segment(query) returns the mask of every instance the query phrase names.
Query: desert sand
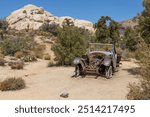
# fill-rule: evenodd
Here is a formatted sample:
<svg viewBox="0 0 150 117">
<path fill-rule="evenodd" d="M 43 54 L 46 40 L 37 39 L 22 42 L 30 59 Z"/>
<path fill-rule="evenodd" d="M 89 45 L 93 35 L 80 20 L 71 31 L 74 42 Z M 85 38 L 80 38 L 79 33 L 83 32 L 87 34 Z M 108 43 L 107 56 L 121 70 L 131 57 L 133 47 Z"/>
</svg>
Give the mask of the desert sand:
<svg viewBox="0 0 150 117">
<path fill-rule="evenodd" d="M 89 100 L 124 100 L 126 99 L 126 95 L 128 92 L 128 84 L 132 82 L 138 82 L 140 78 L 137 74 L 133 72 L 136 67 L 137 69 L 138 65 L 133 61 L 122 61 L 122 65 L 119 67 L 119 71 L 114 74 L 112 79 L 108 79 L 101 77 L 96 78 L 94 75 L 88 75 L 84 78 L 74 78 L 70 77 L 74 74 L 74 67 L 49 67 L 48 69 L 47 65 L 48 61 L 43 60 L 39 60 L 36 62 L 30 63 L 26 63 L 24 69 L 22 70 L 13 70 L 9 67 L 8 66 L 2 67 L 0 67 L 0 81 L 1 81 L 9 77 L 21 77 L 25 80 L 26 84 L 26 88 L 18 91 L 8 91 L 4 92 L 0 91 L 0 99 L 3 100 L 10 100 L 8 99 L 17 100 L 38 100 L 36 99 L 43 100 L 64 100 L 60 96 L 61 93 L 69 93 L 69 97 L 64 99 L 75 100 L 84 100 L 82 99 Z"/>
</svg>

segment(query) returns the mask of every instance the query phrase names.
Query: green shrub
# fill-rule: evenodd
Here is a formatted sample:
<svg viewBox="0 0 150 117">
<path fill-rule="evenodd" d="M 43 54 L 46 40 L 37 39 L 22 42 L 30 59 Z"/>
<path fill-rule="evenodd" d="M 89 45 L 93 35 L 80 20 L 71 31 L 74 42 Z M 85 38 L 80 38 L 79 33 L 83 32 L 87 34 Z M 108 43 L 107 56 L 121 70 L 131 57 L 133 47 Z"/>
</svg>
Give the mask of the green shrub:
<svg viewBox="0 0 150 117">
<path fill-rule="evenodd" d="M 60 27 L 56 24 L 52 24 L 47 23 L 43 24 L 40 28 L 40 31 L 44 32 L 42 33 L 46 32 L 45 35 L 48 31 L 49 34 L 53 34 L 55 36 L 59 35 L 58 34 L 58 27 Z"/>
<path fill-rule="evenodd" d="M 63 29 L 59 29 L 58 38 L 54 44 L 52 48 L 52 49 L 54 52 L 56 57 L 55 60 L 57 60 L 58 64 L 61 65 L 71 65 L 74 58 L 81 55 L 85 53 L 86 49 L 86 35 L 84 30 L 74 27 L 66 26 L 64 26 Z"/>
<path fill-rule="evenodd" d="M 138 100 L 141 99 L 139 100 L 149 99 L 150 101 L 150 58 L 149 60 L 150 56 L 150 46 L 144 42 L 141 42 L 138 47 L 137 54 L 136 56 L 138 56 L 139 63 L 141 67 L 141 71 L 140 69 L 141 73 L 140 74 L 142 75 L 142 79 L 139 84 L 130 84 L 129 87 L 130 90 L 128 94 L 127 95 L 127 99 L 135 99 L 133 100 L 138 99 Z"/>
<path fill-rule="evenodd" d="M 13 55 L 17 52 L 19 51 L 28 50 L 32 49 L 35 45 L 35 42 L 29 37 L 14 37 L 14 39 L 10 39 L 8 38 L 1 42 L 0 43 L 1 50 L 4 55 Z"/>
<path fill-rule="evenodd" d="M 37 34 L 38 35 L 46 37 L 49 37 L 53 36 L 50 32 L 40 31 L 38 31 Z"/>
<path fill-rule="evenodd" d="M 0 90 L 2 91 L 15 90 L 19 90 L 25 88 L 25 81 L 21 78 L 11 78 L 7 79 L 0 83 Z"/>
</svg>

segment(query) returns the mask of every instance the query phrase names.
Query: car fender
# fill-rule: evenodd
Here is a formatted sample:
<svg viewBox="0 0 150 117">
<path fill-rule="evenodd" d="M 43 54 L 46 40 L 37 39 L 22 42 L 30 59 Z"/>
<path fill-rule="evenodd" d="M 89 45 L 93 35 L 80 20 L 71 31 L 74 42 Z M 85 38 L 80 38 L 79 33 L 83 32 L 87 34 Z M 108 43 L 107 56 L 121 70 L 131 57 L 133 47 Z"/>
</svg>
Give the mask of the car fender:
<svg viewBox="0 0 150 117">
<path fill-rule="evenodd" d="M 103 62 L 103 65 L 106 66 L 110 66 L 112 61 L 111 60 L 110 58 L 105 58 Z"/>
<path fill-rule="evenodd" d="M 81 65 L 81 66 L 84 71 L 85 67 L 85 66 L 83 62 L 80 57 L 78 57 L 74 59 L 73 64 L 76 65 Z"/>
</svg>

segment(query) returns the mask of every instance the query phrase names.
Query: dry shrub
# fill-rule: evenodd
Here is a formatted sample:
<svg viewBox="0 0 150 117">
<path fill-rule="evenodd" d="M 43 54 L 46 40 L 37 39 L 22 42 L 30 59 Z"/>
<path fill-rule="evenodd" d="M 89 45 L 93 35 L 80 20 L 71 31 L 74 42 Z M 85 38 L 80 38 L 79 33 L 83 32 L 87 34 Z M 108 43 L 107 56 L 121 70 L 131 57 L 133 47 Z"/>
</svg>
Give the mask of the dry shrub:
<svg viewBox="0 0 150 117">
<path fill-rule="evenodd" d="M 44 49 L 45 51 L 46 47 L 45 45 L 40 45 L 40 44 L 36 46 L 33 50 L 34 53 L 36 57 L 42 59 L 43 57 Z"/>
<path fill-rule="evenodd" d="M 37 33 L 39 36 L 50 37 L 53 35 L 49 32 L 42 31 L 38 31 L 38 33 Z"/>
<path fill-rule="evenodd" d="M 11 67 L 11 69 L 19 69 L 17 70 L 23 69 L 24 63 L 22 62 L 13 62 L 9 64 Z"/>
<path fill-rule="evenodd" d="M 21 78 L 9 78 L 0 83 L 0 90 L 2 91 L 15 90 L 19 90 L 25 88 L 25 81 Z"/>
<path fill-rule="evenodd" d="M 135 58 L 135 53 L 129 51 L 129 50 L 125 50 L 123 51 L 121 57 L 122 55 L 122 60 L 127 61 L 128 61 L 132 58 Z"/>
<path fill-rule="evenodd" d="M 4 55 L 0 53 L 0 58 L 4 58 Z"/>
<path fill-rule="evenodd" d="M 129 89 L 130 89 L 128 94 L 127 95 L 127 99 L 132 100 L 150 100 L 150 83 L 148 81 L 144 80 L 141 81 L 141 82 L 137 84 L 135 83 L 129 84 Z"/>
<path fill-rule="evenodd" d="M 45 54 L 44 56 L 44 60 L 50 60 L 51 58 L 52 57 L 48 54 Z"/>
<path fill-rule="evenodd" d="M 5 59 L 0 57 L 0 66 L 5 66 L 6 61 L 4 60 Z"/>
<path fill-rule="evenodd" d="M 139 84 L 131 83 L 133 84 L 129 84 L 128 88 L 130 89 L 128 94 L 127 95 L 127 99 L 132 100 L 138 100 L 142 99 L 142 91 Z"/>
<path fill-rule="evenodd" d="M 24 55 L 24 53 L 20 51 L 19 51 L 15 53 L 15 57 L 18 58 L 22 58 Z"/>
<path fill-rule="evenodd" d="M 29 53 L 29 54 L 21 58 L 22 61 L 27 62 L 32 62 L 37 61 L 36 55 L 32 52 Z"/>
<path fill-rule="evenodd" d="M 54 63 L 51 59 L 48 64 L 48 67 L 52 67 L 57 65 L 55 64 Z"/>
<path fill-rule="evenodd" d="M 129 86 L 130 90 L 128 94 L 127 95 L 127 99 L 132 99 L 137 100 L 135 99 L 141 100 L 139 99 L 143 100 L 146 99 L 150 100 L 150 45 L 146 44 L 145 42 L 141 42 L 138 46 L 137 54 L 136 56 L 138 57 L 139 63 L 141 67 L 141 68 L 140 72 L 141 70 L 142 79 L 139 84 L 130 84 Z"/>
<path fill-rule="evenodd" d="M 141 67 L 142 71 L 141 71 L 143 78 L 149 81 L 150 81 L 150 44 L 147 44 L 143 42 L 141 42 L 138 47 L 138 49 L 136 53 L 136 56 L 137 58 L 140 62 L 139 63 Z"/>
</svg>

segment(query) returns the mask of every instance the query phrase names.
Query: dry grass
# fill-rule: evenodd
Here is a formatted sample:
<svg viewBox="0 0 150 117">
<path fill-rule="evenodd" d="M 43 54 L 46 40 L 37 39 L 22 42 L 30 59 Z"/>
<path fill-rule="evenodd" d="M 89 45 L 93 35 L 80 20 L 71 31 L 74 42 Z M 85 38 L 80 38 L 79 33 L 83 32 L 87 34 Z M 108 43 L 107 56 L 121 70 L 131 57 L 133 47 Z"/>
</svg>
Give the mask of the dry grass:
<svg viewBox="0 0 150 117">
<path fill-rule="evenodd" d="M 8 64 L 11 66 L 11 69 L 17 69 L 18 70 L 23 69 L 24 63 L 22 62 L 13 62 Z"/>
<path fill-rule="evenodd" d="M 19 90 L 25 88 L 25 81 L 21 78 L 9 78 L 0 83 L 0 90 L 3 91 L 15 90 Z"/>
</svg>

